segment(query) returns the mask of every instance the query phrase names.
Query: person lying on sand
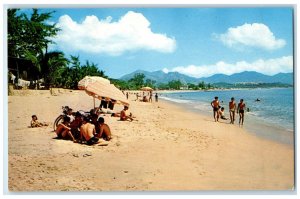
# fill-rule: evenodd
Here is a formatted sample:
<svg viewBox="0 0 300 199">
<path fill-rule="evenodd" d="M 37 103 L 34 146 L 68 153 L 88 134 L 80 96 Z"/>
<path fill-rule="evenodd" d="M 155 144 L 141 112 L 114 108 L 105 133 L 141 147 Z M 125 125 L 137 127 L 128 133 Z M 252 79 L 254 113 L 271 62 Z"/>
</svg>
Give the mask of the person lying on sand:
<svg viewBox="0 0 300 199">
<path fill-rule="evenodd" d="M 111 133 L 110 129 L 108 125 L 104 123 L 104 118 L 102 117 L 101 116 L 98 120 L 99 132 L 97 132 L 96 137 L 101 138 L 105 139 L 103 140 L 109 141 L 111 138 Z"/>
<path fill-rule="evenodd" d="M 135 120 L 132 118 L 134 118 L 131 113 L 130 113 L 129 117 L 126 113 L 127 109 L 128 111 L 128 106 L 124 106 L 124 109 L 121 111 L 120 118 L 121 121 L 127 121 L 127 120 L 131 121 Z"/>
<path fill-rule="evenodd" d="M 37 116 L 36 115 L 32 115 L 32 121 L 31 119 L 30 125 L 32 128 L 37 127 L 48 126 L 48 124 L 46 123 L 39 122 Z"/>
<path fill-rule="evenodd" d="M 72 142 L 77 142 L 75 138 L 74 137 L 71 132 L 71 128 L 69 126 L 70 122 L 70 118 L 68 116 L 64 116 L 63 121 L 63 122 L 58 125 L 56 131 L 57 137 L 63 139 L 70 139 L 70 138 L 74 141 Z"/>
<path fill-rule="evenodd" d="M 83 122 L 80 128 L 80 133 L 81 141 L 83 141 L 83 137 L 86 141 L 87 145 L 91 145 L 96 144 L 99 140 L 100 139 L 94 136 L 96 134 L 95 125 L 89 123 L 89 119 L 86 117 L 84 117 Z"/>
<path fill-rule="evenodd" d="M 113 113 L 112 112 L 111 117 L 120 117 L 121 115 L 121 113 Z"/>
</svg>

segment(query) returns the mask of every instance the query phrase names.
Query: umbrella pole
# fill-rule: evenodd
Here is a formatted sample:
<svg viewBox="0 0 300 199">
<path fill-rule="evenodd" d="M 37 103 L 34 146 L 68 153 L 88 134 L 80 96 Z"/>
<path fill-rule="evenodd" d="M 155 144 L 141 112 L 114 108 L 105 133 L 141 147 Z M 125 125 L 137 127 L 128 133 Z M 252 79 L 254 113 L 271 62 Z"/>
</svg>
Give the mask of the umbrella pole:
<svg viewBox="0 0 300 199">
<path fill-rule="evenodd" d="M 94 108 L 95 110 L 95 98 L 93 96 Z"/>
</svg>

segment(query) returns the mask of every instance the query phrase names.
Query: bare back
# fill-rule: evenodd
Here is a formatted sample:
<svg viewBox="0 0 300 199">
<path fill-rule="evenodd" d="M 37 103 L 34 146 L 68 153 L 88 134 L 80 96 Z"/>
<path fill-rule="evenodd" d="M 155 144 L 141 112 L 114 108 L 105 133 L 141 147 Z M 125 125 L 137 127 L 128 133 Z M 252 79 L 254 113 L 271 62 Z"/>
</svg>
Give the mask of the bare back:
<svg viewBox="0 0 300 199">
<path fill-rule="evenodd" d="M 87 123 L 83 124 L 80 128 L 80 132 L 81 134 L 85 139 L 86 140 L 88 141 L 89 140 L 93 137 L 94 137 L 95 130 L 95 126 L 93 124 L 89 123 Z"/>
<path fill-rule="evenodd" d="M 101 124 L 100 127 L 100 138 L 101 136 L 102 138 L 104 133 L 104 137 L 108 138 L 109 139 L 111 139 L 111 132 L 109 126 L 106 124 Z"/>
</svg>

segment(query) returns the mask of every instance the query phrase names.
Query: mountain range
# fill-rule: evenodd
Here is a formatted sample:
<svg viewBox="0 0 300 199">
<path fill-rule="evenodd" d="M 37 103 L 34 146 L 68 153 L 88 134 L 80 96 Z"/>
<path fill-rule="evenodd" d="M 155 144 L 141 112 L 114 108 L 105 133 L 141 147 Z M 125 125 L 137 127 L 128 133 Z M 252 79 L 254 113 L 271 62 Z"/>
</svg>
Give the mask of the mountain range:
<svg viewBox="0 0 300 199">
<path fill-rule="evenodd" d="M 145 75 L 145 80 L 148 79 L 153 80 L 157 83 L 167 83 L 173 80 L 179 80 L 183 83 L 190 83 L 197 84 L 203 81 L 206 83 L 228 83 L 232 84 L 237 83 L 280 83 L 293 85 L 293 73 L 279 73 L 275 75 L 271 76 L 256 72 L 252 71 L 247 71 L 230 75 L 218 74 L 208 77 L 198 78 L 192 77 L 176 72 L 172 72 L 166 73 L 162 71 L 158 71 L 150 72 L 142 70 L 138 70 L 123 76 L 118 79 L 126 81 L 134 77 L 135 74 L 141 73 Z"/>
</svg>

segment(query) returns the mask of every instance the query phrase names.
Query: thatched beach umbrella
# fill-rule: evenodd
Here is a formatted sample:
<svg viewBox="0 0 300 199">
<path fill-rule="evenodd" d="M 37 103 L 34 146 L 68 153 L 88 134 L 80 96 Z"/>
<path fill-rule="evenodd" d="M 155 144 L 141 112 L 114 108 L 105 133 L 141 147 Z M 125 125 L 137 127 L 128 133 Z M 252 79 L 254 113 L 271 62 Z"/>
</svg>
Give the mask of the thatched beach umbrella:
<svg viewBox="0 0 300 199">
<path fill-rule="evenodd" d="M 86 76 L 86 77 L 79 81 L 78 84 L 78 88 L 82 90 L 85 90 L 87 94 L 94 97 L 94 99 L 96 98 L 100 100 L 104 99 L 103 98 L 107 101 L 109 101 L 113 100 L 117 103 L 129 106 L 129 103 L 122 91 L 117 88 L 112 84 L 110 84 L 110 81 L 106 79 L 101 77 L 91 76 Z M 94 108 L 95 106 L 95 100 L 94 102 Z"/>
<path fill-rule="evenodd" d="M 140 90 L 145 91 L 152 91 L 154 90 L 150 87 L 143 87 L 141 88 L 140 89 Z"/>
</svg>

